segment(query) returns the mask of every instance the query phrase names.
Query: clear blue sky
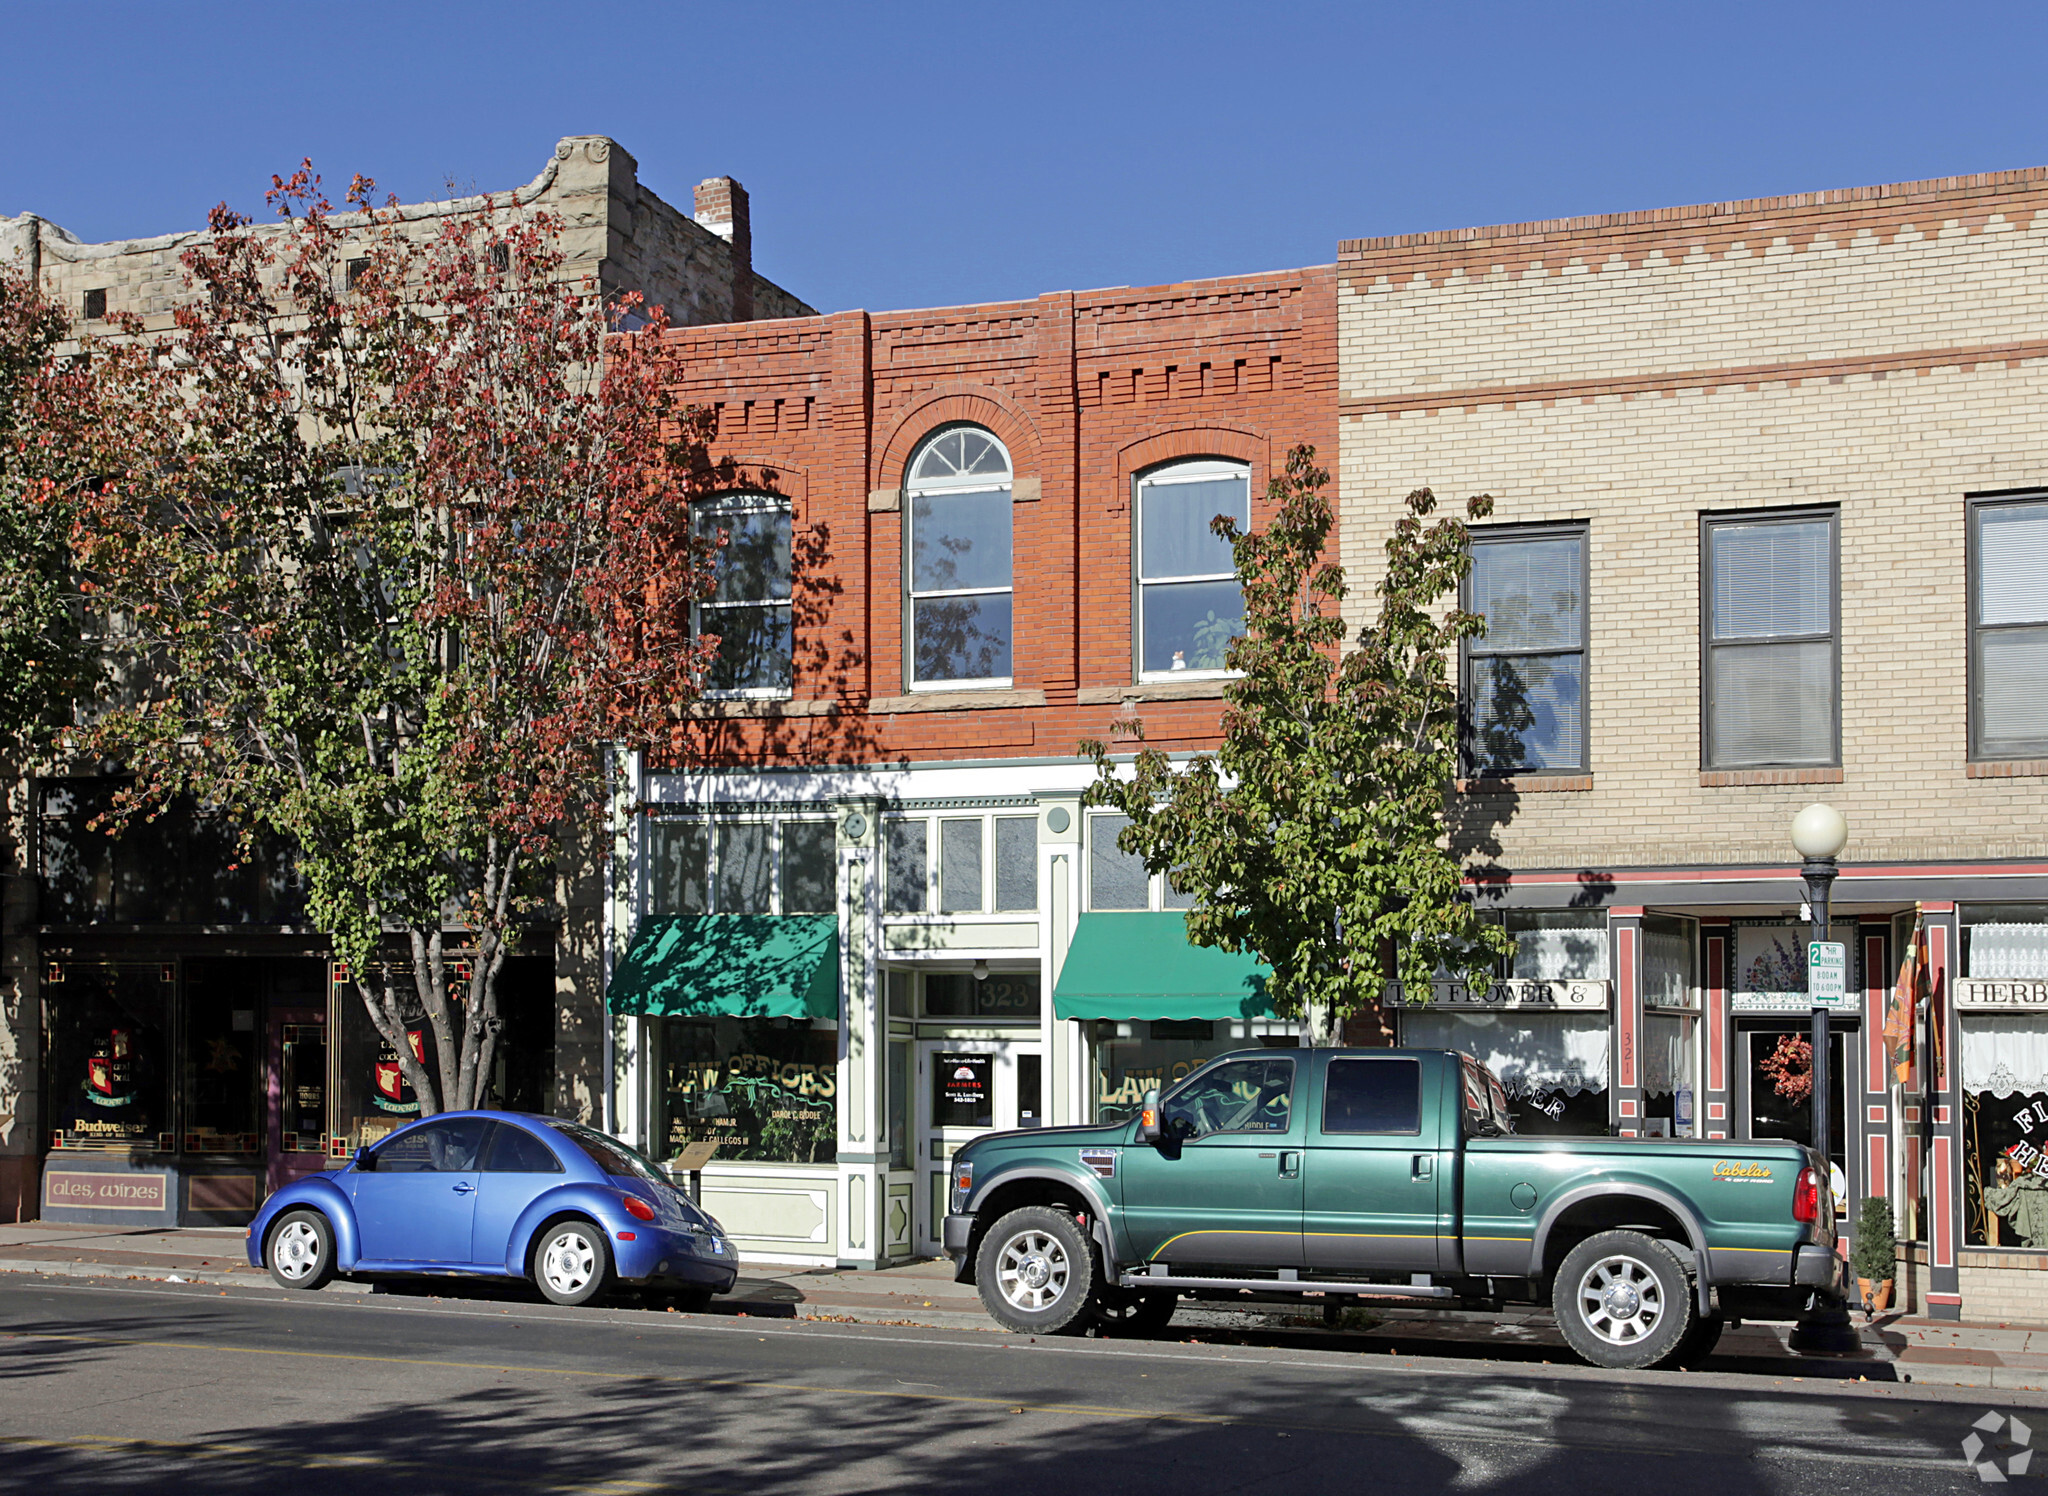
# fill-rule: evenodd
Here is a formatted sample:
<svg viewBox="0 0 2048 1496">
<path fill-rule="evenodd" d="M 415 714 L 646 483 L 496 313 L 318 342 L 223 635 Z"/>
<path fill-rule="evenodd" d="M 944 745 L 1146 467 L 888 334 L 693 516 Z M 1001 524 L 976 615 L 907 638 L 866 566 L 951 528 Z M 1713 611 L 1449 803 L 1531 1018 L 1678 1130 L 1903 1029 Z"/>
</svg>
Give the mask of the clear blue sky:
<svg viewBox="0 0 2048 1496">
<path fill-rule="evenodd" d="M 737 175 L 753 194 L 757 267 L 822 309 L 916 307 L 1324 263 L 1341 238 L 1763 195 L 2048 163 L 2048 112 L 2039 99 L 2048 7 L 1995 4 L 1487 4 L 949 3 L 487 3 L 34 4 L 0 0 L 0 213 L 36 212 L 94 241 L 197 226 L 218 199 L 257 211 L 268 176 L 308 154 L 333 184 L 359 169 L 409 199 L 439 195 L 446 181 L 505 190 L 532 178 L 562 134 L 609 133 L 638 157 L 644 183 L 680 206 L 703 176 Z"/>
</svg>

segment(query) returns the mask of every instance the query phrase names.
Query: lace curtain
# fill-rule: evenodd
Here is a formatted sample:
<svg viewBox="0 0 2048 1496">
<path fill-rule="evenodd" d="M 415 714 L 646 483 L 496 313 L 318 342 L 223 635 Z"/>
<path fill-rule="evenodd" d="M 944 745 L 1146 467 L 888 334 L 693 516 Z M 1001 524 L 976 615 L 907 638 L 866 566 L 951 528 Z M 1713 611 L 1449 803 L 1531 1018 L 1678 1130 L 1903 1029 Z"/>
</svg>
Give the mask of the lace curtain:
<svg viewBox="0 0 2048 1496">
<path fill-rule="evenodd" d="M 1971 978 L 2048 980 L 2048 923 L 1983 923 L 1969 927 L 1969 954 L 1968 971 Z"/>
<path fill-rule="evenodd" d="M 1653 1014 L 1645 1014 L 1642 1032 L 1641 1059 L 1644 1091 L 1652 1095 L 1672 1095 L 1679 1087 L 1693 1085 L 1696 1018 Z"/>
<path fill-rule="evenodd" d="M 1573 1095 L 1607 1090 L 1609 1070 L 1609 1016 L 1605 1014 L 1561 1014 L 1519 1013 L 1511 1015 L 1408 1011 L 1402 1014 L 1402 1042 L 1408 1046 L 1462 1050 L 1479 1059 L 1499 1078 L 1511 1096 L 1525 1096 L 1540 1090 Z"/>
<path fill-rule="evenodd" d="M 2048 1017 L 1965 1016 L 1961 1039 L 1962 1082 L 1965 1091 L 1990 1094 L 2001 1100 L 2020 1093 L 2036 1094 L 2048 1091 Z"/>
</svg>

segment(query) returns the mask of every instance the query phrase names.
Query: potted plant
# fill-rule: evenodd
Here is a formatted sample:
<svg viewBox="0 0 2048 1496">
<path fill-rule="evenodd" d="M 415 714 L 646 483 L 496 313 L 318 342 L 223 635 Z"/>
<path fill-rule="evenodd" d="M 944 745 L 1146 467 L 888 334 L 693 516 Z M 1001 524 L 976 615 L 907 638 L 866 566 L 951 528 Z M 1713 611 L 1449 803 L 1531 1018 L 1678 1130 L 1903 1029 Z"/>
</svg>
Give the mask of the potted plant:
<svg viewBox="0 0 2048 1496">
<path fill-rule="evenodd" d="M 1893 1286 L 1896 1256 L 1895 1223 L 1892 1208 L 1888 1200 L 1881 1196 L 1871 1196 L 1862 1200 L 1850 1255 L 1852 1269 L 1857 1279 L 1859 1294 L 1868 1315 L 1881 1313 L 1888 1309 Z"/>
</svg>

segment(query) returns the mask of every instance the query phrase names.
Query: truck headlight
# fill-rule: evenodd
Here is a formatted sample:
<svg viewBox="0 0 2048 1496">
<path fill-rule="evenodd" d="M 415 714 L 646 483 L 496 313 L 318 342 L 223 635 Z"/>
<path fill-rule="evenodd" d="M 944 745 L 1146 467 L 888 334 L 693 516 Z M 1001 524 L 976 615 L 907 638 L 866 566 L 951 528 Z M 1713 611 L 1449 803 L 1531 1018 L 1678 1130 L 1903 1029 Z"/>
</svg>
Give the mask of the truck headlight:
<svg viewBox="0 0 2048 1496">
<path fill-rule="evenodd" d="M 974 1166 L 973 1161 L 956 1159 L 953 1164 L 952 1179 L 951 1209 L 955 1214 L 962 1210 L 972 1189 Z"/>
</svg>

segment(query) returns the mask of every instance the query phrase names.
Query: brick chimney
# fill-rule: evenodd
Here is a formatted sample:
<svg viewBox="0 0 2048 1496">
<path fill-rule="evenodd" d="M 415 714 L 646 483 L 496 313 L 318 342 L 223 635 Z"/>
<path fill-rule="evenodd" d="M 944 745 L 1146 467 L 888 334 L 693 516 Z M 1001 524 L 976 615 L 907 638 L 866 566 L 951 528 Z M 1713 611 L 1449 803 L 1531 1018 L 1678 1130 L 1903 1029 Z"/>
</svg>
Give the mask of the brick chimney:
<svg viewBox="0 0 2048 1496">
<path fill-rule="evenodd" d="M 734 321 L 752 320 L 753 305 L 750 214 L 748 193 L 739 182 L 729 177 L 714 177 L 698 184 L 694 193 L 695 221 L 702 227 L 728 241 L 731 246 L 731 314 Z"/>
</svg>

